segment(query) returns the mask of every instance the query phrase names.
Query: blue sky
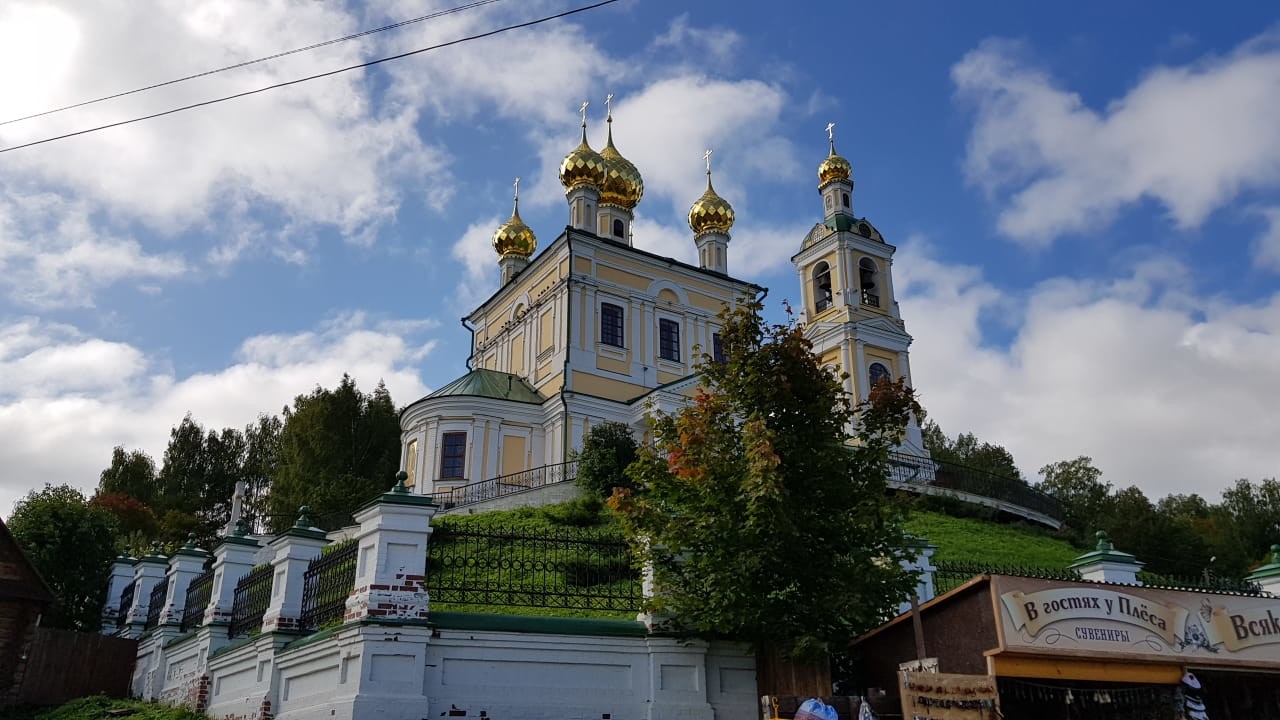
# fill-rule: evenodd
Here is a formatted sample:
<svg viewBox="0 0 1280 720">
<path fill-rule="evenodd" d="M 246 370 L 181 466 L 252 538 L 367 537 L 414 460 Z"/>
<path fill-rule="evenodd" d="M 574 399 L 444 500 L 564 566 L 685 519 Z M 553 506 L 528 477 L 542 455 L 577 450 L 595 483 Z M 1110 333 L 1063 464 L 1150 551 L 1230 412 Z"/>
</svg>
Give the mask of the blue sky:
<svg viewBox="0 0 1280 720">
<path fill-rule="evenodd" d="M 702 149 L 715 148 L 716 187 L 738 210 L 729 270 L 770 288 L 772 306 L 798 295 L 789 258 L 821 211 L 813 172 L 826 152 L 825 124 L 835 121 L 838 148 L 855 167 L 855 204 L 899 249 L 893 272 L 912 345 L 914 382 L 930 415 L 952 434 L 967 430 L 1008 447 L 1030 478 L 1043 463 L 1089 453 L 1116 486 L 1139 485 L 1151 495 L 1196 491 L 1211 497 L 1236 477 L 1272 477 L 1280 459 L 1280 298 L 1280 23 L 1268 4 L 1118 3 L 767 3 L 624 1 L 572 18 L 218 106 L 0 155 L 0 508 L 46 480 L 92 487 L 115 444 L 162 453 L 169 428 L 188 412 L 207 426 L 239 426 L 348 371 L 366 388 L 383 378 L 401 405 L 461 374 L 468 336 L 457 319 L 494 289 L 499 274 L 488 236 L 509 213 L 511 178 L 522 176 L 522 215 L 546 244 L 568 220 L 554 168 L 576 141 L 578 103 L 589 98 L 593 145 L 603 144 L 603 96 L 615 93 L 615 140 L 646 178 L 634 239 L 640 247 L 689 260 L 694 248 L 682 215 L 702 190 Z M 8 2 L 0 11 L 0 121 L 414 17 L 454 4 L 384 0 L 364 4 L 223 0 L 185 3 Z M 465 13 L 128 98 L 0 127 L 0 147 L 269 84 L 568 9 L 560 0 L 504 1 Z"/>
</svg>

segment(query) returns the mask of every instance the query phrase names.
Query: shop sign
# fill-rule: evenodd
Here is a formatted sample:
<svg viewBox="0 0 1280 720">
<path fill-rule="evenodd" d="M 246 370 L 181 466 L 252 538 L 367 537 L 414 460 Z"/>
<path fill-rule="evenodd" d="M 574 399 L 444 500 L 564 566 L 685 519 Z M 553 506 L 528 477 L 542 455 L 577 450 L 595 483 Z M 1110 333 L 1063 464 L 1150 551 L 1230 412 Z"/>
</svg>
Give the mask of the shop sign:
<svg viewBox="0 0 1280 720">
<path fill-rule="evenodd" d="M 999 717 L 998 710 L 996 680 L 991 676 L 899 671 L 903 718 L 918 718 L 930 720 L 987 720 Z"/>
<path fill-rule="evenodd" d="M 1280 664 L 1280 599 L 1267 597 L 1233 596 L 1086 583 L 1065 583 L 997 575 L 993 580 L 998 594 L 1007 647 L 1027 647 L 1161 655 L 1194 656 L 1199 660 L 1255 660 Z"/>
</svg>

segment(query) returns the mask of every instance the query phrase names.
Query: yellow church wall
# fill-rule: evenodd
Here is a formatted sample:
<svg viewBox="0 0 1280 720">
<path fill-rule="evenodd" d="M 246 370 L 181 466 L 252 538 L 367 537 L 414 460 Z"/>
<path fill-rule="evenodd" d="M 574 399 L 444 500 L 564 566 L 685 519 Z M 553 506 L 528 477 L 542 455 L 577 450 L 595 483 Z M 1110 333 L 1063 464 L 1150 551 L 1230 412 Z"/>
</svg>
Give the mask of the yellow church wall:
<svg viewBox="0 0 1280 720">
<path fill-rule="evenodd" d="M 591 274 L 593 264 L 591 258 L 581 257 L 574 257 L 574 271 L 583 274 Z"/>
<path fill-rule="evenodd" d="M 557 372 L 550 375 L 544 380 L 537 383 L 536 387 L 544 397 L 548 397 L 559 392 L 564 384 L 564 372 Z"/>
<path fill-rule="evenodd" d="M 714 313 L 717 313 L 727 305 L 729 301 L 718 297 L 698 292 L 688 291 L 687 294 L 690 304 L 694 307 Z"/>
<path fill-rule="evenodd" d="M 527 455 L 525 437 L 520 435 L 503 434 L 502 445 L 501 475 L 509 475 L 527 469 Z"/>
<path fill-rule="evenodd" d="M 625 375 L 630 373 L 630 362 L 618 360 L 601 355 L 597 355 L 596 368 Z"/>
<path fill-rule="evenodd" d="M 615 268 L 601 265 L 597 265 L 596 277 L 600 279 L 637 290 L 646 290 L 652 282 L 649 278 Z"/>
<path fill-rule="evenodd" d="M 523 375 L 525 371 L 525 355 L 524 351 L 525 345 L 523 334 L 513 337 L 511 343 L 511 354 L 509 367 L 511 372 L 518 375 Z"/>
<path fill-rule="evenodd" d="M 538 347 L 540 353 L 552 349 L 554 345 L 555 338 L 554 315 L 553 308 L 548 307 L 543 310 L 540 316 L 539 342 Z"/>
<path fill-rule="evenodd" d="M 573 391 L 619 401 L 628 401 L 647 391 L 643 386 L 574 370 L 572 374 L 572 387 Z"/>
<path fill-rule="evenodd" d="M 657 371 L 657 380 L 659 385 L 677 381 L 676 380 L 686 377 L 684 374 L 666 373 L 668 372 Z"/>
<path fill-rule="evenodd" d="M 679 285 L 687 291 L 691 290 L 714 297 L 723 297 L 727 301 L 732 292 L 729 288 L 723 288 L 715 284 L 693 278 L 684 272 L 680 272 L 666 267 L 656 267 L 634 261 L 620 255 L 609 255 L 609 262 L 619 267 L 659 279 L 668 280 Z M 647 289 L 647 284 L 642 289 Z"/>
<path fill-rule="evenodd" d="M 869 346 L 864 348 L 864 355 L 868 368 L 872 362 L 880 362 L 886 366 L 892 374 L 892 378 L 896 380 L 899 376 L 899 371 L 897 367 L 897 359 L 896 355 L 887 351 Z"/>
<path fill-rule="evenodd" d="M 667 289 L 663 289 L 658 294 L 657 299 L 674 305 L 679 305 L 680 301 L 678 296 L 673 290 Z"/>
<path fill-rule="evenodd" d="M 820 360 L 820 365 L 833 365 L 838 371 L 842 370 L 840 366 L 841 354 L 841 349 L 836 347 L 821 355 Z"/>
</svg>

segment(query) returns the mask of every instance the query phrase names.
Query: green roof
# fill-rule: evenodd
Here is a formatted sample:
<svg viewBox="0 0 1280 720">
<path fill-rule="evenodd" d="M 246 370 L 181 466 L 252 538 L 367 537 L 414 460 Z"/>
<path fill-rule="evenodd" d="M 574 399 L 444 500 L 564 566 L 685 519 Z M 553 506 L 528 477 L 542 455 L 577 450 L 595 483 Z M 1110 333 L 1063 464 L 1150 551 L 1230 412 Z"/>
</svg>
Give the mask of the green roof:
<svg viewBox="0 0 1280 720">
<path fill-rule="evenodd" d="M 476 369 L 429 394 L 427 399 L 450 396 L 474 396 L 536 404 L 543 404 L 544 398 L 522 378 L 513 374 L 485 369 Z"/>
</svg>

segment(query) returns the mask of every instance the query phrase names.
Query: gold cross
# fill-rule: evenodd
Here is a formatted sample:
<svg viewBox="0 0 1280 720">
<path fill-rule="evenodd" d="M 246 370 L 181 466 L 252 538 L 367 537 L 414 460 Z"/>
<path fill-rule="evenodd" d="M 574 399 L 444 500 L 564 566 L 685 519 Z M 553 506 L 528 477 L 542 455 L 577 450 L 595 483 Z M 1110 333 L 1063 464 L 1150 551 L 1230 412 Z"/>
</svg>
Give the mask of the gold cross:
<svg viewBox="0 0 1280 720">
<path fill-rule="evenodd" d="M 605 101 L 607 116 L 611 118 L 611 102 L 615 95 L 611 93 L 606 96 Z"/>
<path fill-rule="evenodd" d="M 514 199 L 518 201 L 518 189 L 520 178 L 516 177 L 514 181 L 515 194 Z"/>
<path fill-rule="evenodd" d="M 713 150 L 707 149 L 704 154 L 704 159 L 706 162 L 706 170 L 707 174 L 711 174 L 711 157 L 713 153 Z"/>
<path fill-rule="evenodd" d="M 834 137 L 833 136 L 833 132 L 835 125 L 833 121 L 826 126 L 826 131 L 828 132 L 829 140 L 833 142 Z"/>
<path fill-rule="evenodd" d="M 586 114 L 589 102 L 585 100 L 580 107 L 580 112 L 582 116 L 582 123 L 585 128 L 586 122 Z"/>
</svg>

